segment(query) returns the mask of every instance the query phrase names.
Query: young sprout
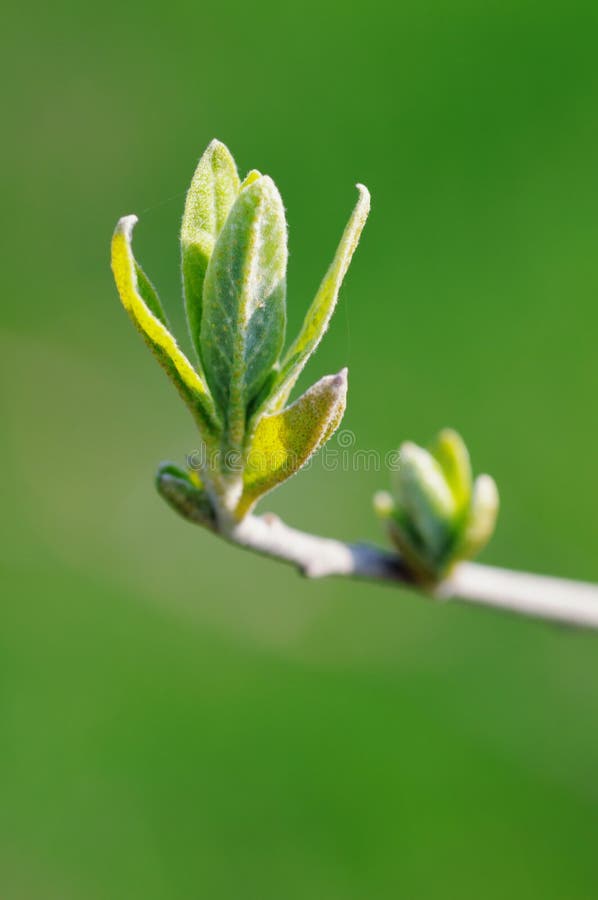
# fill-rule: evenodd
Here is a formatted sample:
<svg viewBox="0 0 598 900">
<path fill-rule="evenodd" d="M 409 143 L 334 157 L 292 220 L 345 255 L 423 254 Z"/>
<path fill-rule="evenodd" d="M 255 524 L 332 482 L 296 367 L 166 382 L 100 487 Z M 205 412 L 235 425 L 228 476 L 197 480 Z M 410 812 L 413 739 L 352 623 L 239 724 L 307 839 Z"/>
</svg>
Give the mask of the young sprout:
<svg viewBox="0 0 598 900">
<path fill-rule="evenodd" d="M 158 490 L 185 515 L 192 496 L 196 507 L 224 527 L 240 521 L 250 512 L 259 498 L 296 473 L 336 430 L 346 408 L 347 370 L 320 379 L 290 406 L 289 396 L 301 372 L 328 327 L 342 283 L 369 212 L 369 192 L 358 184 L 359 198 L 331 264 L 308 311 L 299 334 L 284 353 L 286 309 L 287 227 L 282 199 L 272 179 L 253 169 L 242 182 L 231 154 L 221 142 L 213 141 L 200 159 L 187 195 L 181 231 L 181 260 L 185 310 L 196 359 L 193 363 L 183 354 L 171 332 L 157 292 L 133 256 L 131 242 L 136 216 L 126 216 L 118 222 L 112 242 L 112 268 L 122 303 L 186 403 L 198 428 L 203 447 L 200 470 L 189 473 L 167 464 L 158 473 Z"/>
</svg>

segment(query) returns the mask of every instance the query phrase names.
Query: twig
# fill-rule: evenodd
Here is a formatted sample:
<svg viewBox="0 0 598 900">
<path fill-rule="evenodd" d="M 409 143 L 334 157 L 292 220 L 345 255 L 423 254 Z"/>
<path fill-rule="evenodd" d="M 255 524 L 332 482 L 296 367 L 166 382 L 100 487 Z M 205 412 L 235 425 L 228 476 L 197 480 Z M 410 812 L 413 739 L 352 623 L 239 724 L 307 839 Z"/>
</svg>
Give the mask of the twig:
<svg viewBox="0 0 598 900">
<path fill-rule="evenodd" d="M 598 628 L 598 585 L 520 572 L 468 562 L 459 563 L 448 578 L 430 591 L 415 582 L 399 556 L 372 545 L 359 543 L 354 544 L 310 534 L 288 526 L 274 514 L 249 515 L 238 524 L 219 527 L 214 518 L 207 515 L 206 508 L 196 504 L 192 495 L 182 490 L 180 480 L 165 474 L 160 477 L 158 485 L 161 495 L 185 518 L 208 528 L 235 545 L 294 566 L 308 578 L 343 576 L 406 584 L 440 600 L 455 600 L 494 608 L 522 615 L 579 627 Z"/>
<path fill-rule="evenodd" d="M 522 572 L 469 562 L 464 562 L 457 567 L 449 580 L 441 586 L 441 593 L 451 599 L 487 606 L 531 617 L 543 619 L 579 627 L 598 628 L 598 586 L 589 583 Z"/>
<path fill-rule="evenodd" d="M 440 600 L 457 600 L 570 625 L 598 628 L 598 585 L 521 572 L 463 561 L 454 572 L 431 593 Z M 417 587 L 398 555 L 367 544 L 352 544 L 308 534 L 288 526 L 277 517 L 267 514 L 263 516 L 249 516 L 227 535 L 228 539 L 240 546 L 296 566 L 306 577 L 317 578 L 335 575 L 403 583 Z"/>
</svg>

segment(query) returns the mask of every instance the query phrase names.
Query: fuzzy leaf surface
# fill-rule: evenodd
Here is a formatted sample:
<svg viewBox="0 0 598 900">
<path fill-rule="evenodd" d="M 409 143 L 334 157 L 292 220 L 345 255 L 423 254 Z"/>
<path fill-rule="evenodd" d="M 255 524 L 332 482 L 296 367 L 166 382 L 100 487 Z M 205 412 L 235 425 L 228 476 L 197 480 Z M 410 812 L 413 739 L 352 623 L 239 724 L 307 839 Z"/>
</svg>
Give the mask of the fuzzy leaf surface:
<svg viewBox="0 0 598 900">
<path fill-rule="evenodd" d="M 113 236 L 111 248 L 111 265 L 119 295 L 128 314 L 189 408 L 204 437 L 214 436 L 217 428 L 212 399 L 203 380 L 177 345 L 176 341 L 165 325 L 165 319 L 157 294 L 135 260 L 131 248 L 132 231 L 138 219 L 134 216 L 126 216 L 119 221 Z"/>
<path fill-rule="evenodd" d="M 200 358 L 200 330 L 205 276 L 214 245 L 239 191 L 240 182 L 234 159 L 224 144 L 214 140 L 210 144 L 199 161 L 187 194 L 181 230 L 181 260 L 186 313 L 192 342 Z"/>
<path fill-rule="evenodd" d="M 227 424 L 227 445 L 234 448 L 240 447 L 243 441 L 247 409 L 270 375 L 281 351 L 286 319 L 285 297 L 286 293 L 287 239 L 285 214 L 280 196 L 272 180 L 265 175 L 254 180 L 240 192 L 217 240 L 206 273 L 201 331 L 201 353 L 208 383 Z"/>
<path fill-rule="evenodd" d="M 307 313 L 299 334 L 284 356 L 270 399 L 266 401 L 266 409 L 272 410 L 280 409 L 286 402 L 292 389 L 309 358 L 315 351 L 327 329 L 336 305 L 341 286 L 358 243 L 370 209 L 370 195 L 366 187 L 358 184 L 359 198 L 343 234 L 334 258 Z"/>
<path fill-rule="evenodd" d="M 214 528 L 216 519 L 215 513 L 208 495 L 196 474 L 191 474 L 172 463 L 161 463 L 156 476 L 156 486 L 158 491 L 168 504 L 182 516 L 190 521 Z"/>
<path fill-rule="evenodd" d="M 258 498 L 295 474 L 332 435 L 339 425 L 345 410 L 347 389 L 347 370 L 343 369 L 338 375 L 324 377 L 309 389 L 293 404 L 281 412 L 261 417 L 257 426 L 248 456 L 244 477 L 244 488 L 240 509 L 243 514 L 255 503 Z"/>
</svg>

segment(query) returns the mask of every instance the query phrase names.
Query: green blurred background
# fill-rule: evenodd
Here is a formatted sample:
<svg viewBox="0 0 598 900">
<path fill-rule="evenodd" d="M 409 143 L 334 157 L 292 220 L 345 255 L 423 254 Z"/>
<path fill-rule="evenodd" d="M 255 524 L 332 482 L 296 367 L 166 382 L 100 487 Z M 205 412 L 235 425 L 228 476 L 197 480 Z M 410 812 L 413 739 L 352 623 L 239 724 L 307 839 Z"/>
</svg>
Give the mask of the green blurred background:
<svg viewBox="0 0 598 900">
<path fill-rule="evenodd" d="M 3 22 L 3 296 L 0 333 L 2 505 L 0 635 L 0 895 L 3 900 L 375 900 L 389 898 L 595 898 L 598 885 L 598 638 L 456 605 L 436 607 L 408 591 L 339 580 L 308 583 L 286 568 L 237 551 L 177 518 L 155 494 L 151 478 L 160 459 L 182 460 L 197 442 L 190 417 L 120 309 L 108 267 L 108 243 L 117 217 L 137 212 L 136 250 L 182 332 L 177 238 L 185 190 L 199 154 L 214 135 L 229 144 L 243 172 L 254 165 L 276 178 L 290 217 L 289 326 L 296 329 L 334 250 L 362 180 L 372 191 L 373 209 L 331 329 L 302 382 L 350 365 L 350 401 L 345 421 L 360 448 L 388 451 L 406 437 L 424 443 L 444 424 L 463 431 L 478 469 L 496 476 L 503 502 L 498 532 L 484 558 L 498 564 L 598 581 L 597 535 L 598 11 L 596 4 L 424 0 L 350 5 L 335 0 L 295 3 L 107 2 L 85 6 L 60 0 L 52 5 L 13 5 Z M 326 534 L 383 541 L 371 509 L 371 492 L 387 484 L 385 472 L 324 471 L 321 462 L 281 489 L 268 504 L 292 523 Z"/>
</svg>

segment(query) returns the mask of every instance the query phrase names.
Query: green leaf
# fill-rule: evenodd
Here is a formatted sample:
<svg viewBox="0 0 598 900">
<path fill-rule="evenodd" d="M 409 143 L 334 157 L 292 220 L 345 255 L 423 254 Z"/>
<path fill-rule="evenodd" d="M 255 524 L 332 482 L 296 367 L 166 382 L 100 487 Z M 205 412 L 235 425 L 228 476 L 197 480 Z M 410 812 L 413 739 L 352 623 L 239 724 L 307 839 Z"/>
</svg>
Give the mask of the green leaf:
<svg viewBox="0 0 598 900">
<path fill-rule="evenodd" d="M 258 498 L 295 474 L 332 435 L 340 423 L 346 406 L 347 381 L 347 370 L 343 369 L 339 374 L 322 378 L 289 407 L 279 413 L 263 416 L 257 425 L 248 454 L 244 477 L 244 488 L 238 514 L 245 515 Z"/>
<path fill-rule="evenodd" d="M 186 313 L 192 341 L 200 359 L 200 333 L 204 283 L 206 271 L 215 243 L 239 191 L 240 183 L 234 159 L 224 144 L 214 140 L 210 144 L 199 161 L 187 194 L 181 230 L 182 271 Z"/>
<path fill-rule="evenodd" d="M 422 544 L 427 550 L 430 559 L 441 561 L 454 535 L 456 504 L 443 472 L 439 464 L 428 451 L 410 442 L 406 442 L 401 446 L 399 468 L 396 474 L 395 487 L 395 498 L 399 515 L 404 514 L 409 525 L 421 539 Z"/>
<path fill-rule="evenodd" d="M 434 558 L 429 549 L 425 544 L 421 537 L 414 529 L 412 524 L 406 514 L 396 511 L 387 521 L 387 527 L 390 538 L 397 548 L 411 574 L 419 581 L 424 583 L 436 581 L 443 570 L 442 561 Z"/>
<path fill-rule="evenodd" d="M 201 327 L 201 351 L 207 379 L 217 403 L 226 419 L 227 429 L 226 444 L 232 448 L 241 448 L 244 436 L 247 409 L 268 378 L 278 358 L 284 338 L 287 249 L 286 222 L 281 198 L 272 180 L 265 175 L 251 182 L 238 196 L 217 241 L 208 266 L 204 288 L 204 303 Z"/>
<path fill-rule="evenodd" d="M 497 485 L 491 476 L 485 474 L 477 477 L 474 483 L 470 509 L 462 538 L 456 552 L 458 558 L 470 558 L 476 555 L 486 546 L 494 531 L 499 509 L 499 495 Z"/>
<path fill-rule="evenodd" d="M 179 348 L 174 338 L 165 325 L 165 318 L 157 295 L 151 284 L 134 259 L 131 246 L 132 232 L 137 220 L 136 215 L 120 218 L 115 230 L 111 247 L 111 264 L 116 284 L 123 306 L 179 392 L 192 413 L 203 437 L 207 439 L 217 434 L 218 427 L 212 399 L 203 380 Z"/>
<path fill-rule="evenodd" d="M 169 328 L 166 316 L 157 292 L 150 280 L 136 261 L 134 261 L 135 272 L 137 280 L 137 288 L 143 300 L 150 311 L 167 329 Z"/>
<path fill-rule="evenodd" d="M 190 473 L 171 463 L 161 463 L 156 476 L 156 487 L 161 496 L 181 515 L 188 520 L 212 528 L 216 526 L 216 516 L 211 501 L 196 473 Z"/>
<path fill-rule="evenodd" d="M 327 329 L 336 304 L 342 283 L 356 248 L 370 209 L 370 194 L 365 186 L 358 184 L 359 198 L 342 237 L 333 261 L 321 284 L 303 323 L 300 333 L 287 352 L 281 364 L 280 371 L 270 397 L 266 402 L 266 408 L 270 411 L 279 409 L 285 404 L 292 389 L 309 358 L 314 352 Z"/>
<path fill-rule="evenodd" d="M 455 500 L 457 516 L 462 514 L 466 510 L 470 503 L 472 488 L 472 473 L 469 453 L 463 440 L 454 429 L 444 429 L 439 434 L 431 450 L 432 454 L 441 467 Z"/>
</svg>

